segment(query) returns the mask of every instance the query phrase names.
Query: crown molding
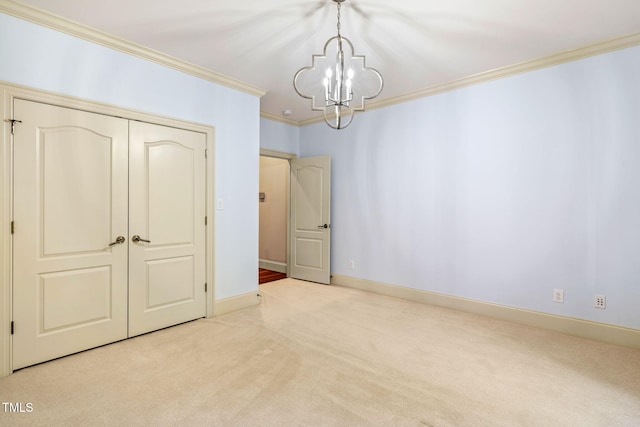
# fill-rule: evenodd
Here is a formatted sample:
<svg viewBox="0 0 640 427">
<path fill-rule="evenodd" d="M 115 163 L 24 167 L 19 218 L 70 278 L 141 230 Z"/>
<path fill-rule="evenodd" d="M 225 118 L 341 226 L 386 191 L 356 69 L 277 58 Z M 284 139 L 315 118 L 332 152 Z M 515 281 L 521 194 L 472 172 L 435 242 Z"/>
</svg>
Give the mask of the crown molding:
<svg viewBox="0 0 640 427">
<path fill-rule="evenodd" d="M 300 126 L 300 122 L 297 121 L 286 117 L 271 113 L 263 111 L 261 111 L 260 114 L 261 117 L 267 119 L 295 126 Z"/>
<path fill-rule="evenodd" d="M 398 104 L 450 91 L 469 86 L 554 66 L 618 50 L 640 45 L 640 33 L 636 33 L 592 44 L 579 48 L 561 52 L 548 56 L 511 65 L 480 73 L 410 93 L 369 103 L 366 107 L 366 111 Z M 323 122 L 323 117 L 316 117 L 300 121 L 296 125 L 303 126 Z"/>
<path fill-rule="evenodd" d="M 22 19 L 92 42 L 169 67 L 176 70 L 237 90 L 260 97 L 266 94 L 265 90 L 225 75 L 126 40 L 31 6 L 11 0 L 0 0 L 0 12 Z M 557 53 L 549 56 L 498 68 L 413 92 L 372 102 L 366 106 L 368 111 L 410 101 L 481 83 L 553 66 L 613 51 L 635 46 L 640 44 L 640 32 L 584 46 L 580 48 Z M 303 126 L 323 122 L 323 117 L 317 117 L 298 121 L 267 112 L 261 112 L 261 117 L 295 126 Z"/>
<path fill-rule="evenodd" d="M 186 73 L 209 81 L 259 97 L 263 96 L 266 92 L 265 90 L 233 78 L 160 52 L 92 28 L 32 6 L 10 0 L 0 0 L 0 12 L 40 25 L 98 44 Z"/>
<path fill-rule="evenodd" d="M 370 103 L 367 109 L 374 109 L 405 102 L 473 85 L 550 67 L 630 47 L 640 44 L 640 33 L 634 34 L 612 39 L 575 49 L 557 53 L 552 55 L 511 65 L 480 73 L 428 88 L 415 92 Z"/>
</svg>

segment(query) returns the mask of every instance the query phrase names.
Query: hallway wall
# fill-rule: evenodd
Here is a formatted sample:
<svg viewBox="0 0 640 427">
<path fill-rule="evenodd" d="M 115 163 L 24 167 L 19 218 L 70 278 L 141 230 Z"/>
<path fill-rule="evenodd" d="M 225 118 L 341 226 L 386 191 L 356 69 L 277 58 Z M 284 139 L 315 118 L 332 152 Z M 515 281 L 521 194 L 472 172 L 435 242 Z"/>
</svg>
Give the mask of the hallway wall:
<svg viewBox="0 0 640 427">
<path fill-rule="evenodd" d="M 260 156 L 260 182 L 259 191 L 265 194 L 265 202 L 259 202 L 259 260 L 268 261 L 287 264 L 287 201 L 289 170 L 288 160 Z"/>
</svg>

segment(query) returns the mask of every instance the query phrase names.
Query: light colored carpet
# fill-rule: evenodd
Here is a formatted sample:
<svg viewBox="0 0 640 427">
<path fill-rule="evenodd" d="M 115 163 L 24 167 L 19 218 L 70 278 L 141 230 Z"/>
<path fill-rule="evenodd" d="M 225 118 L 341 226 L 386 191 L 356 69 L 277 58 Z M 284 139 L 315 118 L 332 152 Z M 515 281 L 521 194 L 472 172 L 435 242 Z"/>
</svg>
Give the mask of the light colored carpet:
<svg viewBox="0 0 640 427">
<path fill-rule="evenodd" d="M 4 402 L 32 402 L 34 412 L 13 414 L 0 412 L 0 425 L 87 426 L 102 425 L 316 426 L 640 426 L 640 350 L 620 347 L 351 289 L 286 279 L 259 286 L 263 295 L 261 305 L 212 319 L 203 319 L 29 368 L 0 380 L 0 399 Z"/>
</svg>

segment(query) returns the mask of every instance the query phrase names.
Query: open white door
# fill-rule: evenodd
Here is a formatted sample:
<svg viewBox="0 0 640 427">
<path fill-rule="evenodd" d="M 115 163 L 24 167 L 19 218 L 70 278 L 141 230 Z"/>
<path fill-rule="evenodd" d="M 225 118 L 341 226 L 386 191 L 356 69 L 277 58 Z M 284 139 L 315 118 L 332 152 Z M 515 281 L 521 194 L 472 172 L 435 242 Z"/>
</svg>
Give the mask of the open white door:
<svg viewBox="0 0 640 427">
<path fill-rule="evenodd" d="M 325 284 L 330 284 L 330 244 L 331 232 L 330 223 L 331 175 L 331 159 L 327 156 L 291 159 L 291 212 L 290 277 Z"/>
</svg>

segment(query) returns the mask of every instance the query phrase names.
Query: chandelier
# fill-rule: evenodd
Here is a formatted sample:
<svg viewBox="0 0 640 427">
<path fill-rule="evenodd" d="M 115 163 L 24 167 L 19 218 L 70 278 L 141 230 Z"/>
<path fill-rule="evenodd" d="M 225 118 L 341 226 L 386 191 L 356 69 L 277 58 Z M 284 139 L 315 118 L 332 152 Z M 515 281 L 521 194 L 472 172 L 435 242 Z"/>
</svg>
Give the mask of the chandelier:
<svg viewBox="0 0 640 427">
<path fill-rule="evenodd" d="M 313 54 L 311 65 L 298 70 L 293 79 L 294 90 L 302 97 L 311 100 L 312 110 L 323 112 L 325 122 L 333 129 L 345 129 L 352 121 L 354 112 L 365 110 L 365 101 L 377 97 L 383 89 L 383 80 L 381 74 L 375 69 L 366 67 L 364 55 L 355 55 L 351 41 L 341 35 L 340 11 L 343 0 L 331 0 L 337 4 L 337 36 L 332 37 L 325 43 L 323 54 Z"/>
</svg>

